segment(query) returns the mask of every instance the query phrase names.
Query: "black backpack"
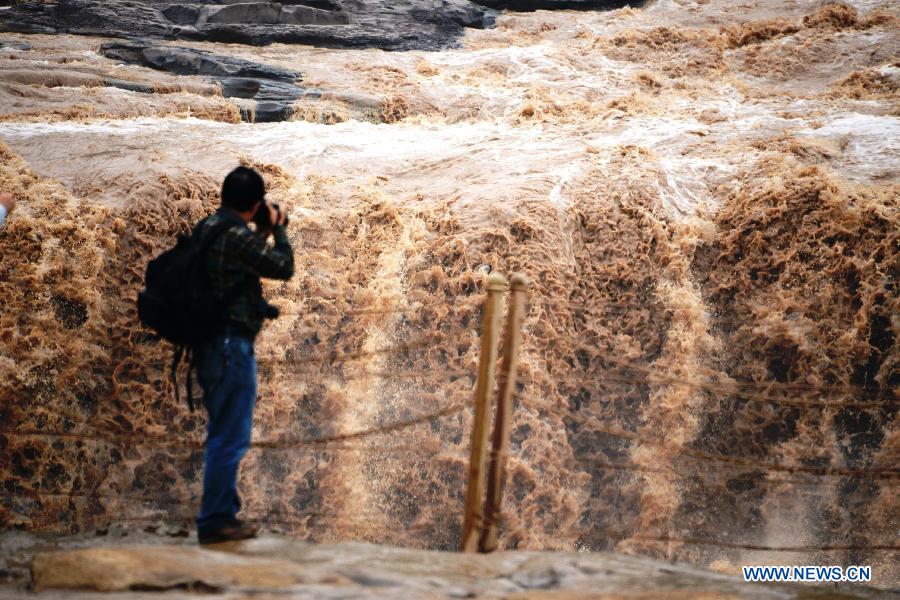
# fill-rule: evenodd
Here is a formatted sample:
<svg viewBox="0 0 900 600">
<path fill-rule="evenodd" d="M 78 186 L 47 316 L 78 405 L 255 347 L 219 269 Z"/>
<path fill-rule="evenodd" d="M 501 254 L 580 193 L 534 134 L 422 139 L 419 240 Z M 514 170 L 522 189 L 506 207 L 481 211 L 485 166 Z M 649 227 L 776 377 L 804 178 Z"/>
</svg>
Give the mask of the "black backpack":
<svg viewBox="0 0 900 600">
<path fill-rule="evenodd" d="M 177 400 L 178 394 L 176 375 L 177 368 L 183 358 L 188 364 L 188 376 L 186 384 L 188 404 L 193 412 L 194 408 L 191 379 L 191 372 L 194 367 L 192 348 L 222 332 L 226 323 L 226 311 L 228 303 L 216 299 L 209 290 L 205 261 L 206 251 L 217 238 L 235 224 L 226 219 L 212 227 L 201 236 L 205 219 L 193 231 L 190 236 L 180 235 L 175 246 L 149 262 L 145 277 L 145 289 L 138 294 L 137 304 L 140 321 L 160 338 L 170 342 L 176 347 L 171 369 Z"/>
</svg>

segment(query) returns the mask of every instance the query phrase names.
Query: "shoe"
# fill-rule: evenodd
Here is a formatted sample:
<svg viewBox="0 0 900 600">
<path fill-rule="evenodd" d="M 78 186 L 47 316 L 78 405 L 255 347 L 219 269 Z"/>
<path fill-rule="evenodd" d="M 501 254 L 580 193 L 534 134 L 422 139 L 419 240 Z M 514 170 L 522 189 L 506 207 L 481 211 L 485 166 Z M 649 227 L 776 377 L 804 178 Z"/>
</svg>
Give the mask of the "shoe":
<svg viewBox="0 0 900 600">
<path fill-rule="evenodd" d="M 249 539 L 257 537 L 259 526 L 249 523 L 236 520 L 232 523 L 211 531 L 198 531 L 198 538 L 199 544 L 204 545 Z"/>
</svg>

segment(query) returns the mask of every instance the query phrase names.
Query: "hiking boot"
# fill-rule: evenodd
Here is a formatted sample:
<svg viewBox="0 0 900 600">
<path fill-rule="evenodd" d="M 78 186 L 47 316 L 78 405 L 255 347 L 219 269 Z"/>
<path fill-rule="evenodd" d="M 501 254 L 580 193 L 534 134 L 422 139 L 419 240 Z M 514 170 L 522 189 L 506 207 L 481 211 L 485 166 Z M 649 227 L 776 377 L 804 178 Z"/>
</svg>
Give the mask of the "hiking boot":
<svg viewBox="0 0 900 600">
<path fill-rule="evenodd" d="M 217 529 L 209 531 L 198 531 L 198 540 L 201 545 L 213 544 L 254 538 L 258 535 L 259 528 L 257 525 L 237 520 L 235 522 Z"/>
</svg>

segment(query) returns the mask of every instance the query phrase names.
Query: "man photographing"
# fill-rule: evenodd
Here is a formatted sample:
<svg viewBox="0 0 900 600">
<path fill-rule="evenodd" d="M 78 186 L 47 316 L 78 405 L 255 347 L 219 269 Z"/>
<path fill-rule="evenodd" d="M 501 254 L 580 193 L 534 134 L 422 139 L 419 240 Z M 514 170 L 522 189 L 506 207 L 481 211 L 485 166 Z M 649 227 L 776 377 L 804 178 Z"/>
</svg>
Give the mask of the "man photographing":
<svg viewBox="0 0 900 600">
<path fill-rule="evenodd" d="M 277 309 L 267 304 L 262 296 L 261 277 L 286 280 L 293 276 L 295 259 L 286 232 L 287 216 L 279 207 L 264 202 L 265 188 L 262 177 L 252 169 L 240 166 L 226 176 L 222 188 L 220 209 L 198 226 L 197 234 L 201 240 L 215 230 L 221 231 L 206 248 L 205 263 L 209 289 L 213 297 L 222 302 L 225 313 L 224 331 L 194 348 L 198 380 L 203 391 L 203 401 L 208 413 L 207 436 L 202 504 L 197 520 L 198 538 L 201 545 L 255 537 L 259 527 L 236 519 L 241 504 L 237 491 L 238 467 L 250 443 L 253 411 L 257 393 L 257 376 L 254 341 L 265 319 L 277 317 Z M 247 224 L 257 222 L 255 233 Z M 274 245 L 268 243 L 269 234 L 274 238 Z"/>
</svg>

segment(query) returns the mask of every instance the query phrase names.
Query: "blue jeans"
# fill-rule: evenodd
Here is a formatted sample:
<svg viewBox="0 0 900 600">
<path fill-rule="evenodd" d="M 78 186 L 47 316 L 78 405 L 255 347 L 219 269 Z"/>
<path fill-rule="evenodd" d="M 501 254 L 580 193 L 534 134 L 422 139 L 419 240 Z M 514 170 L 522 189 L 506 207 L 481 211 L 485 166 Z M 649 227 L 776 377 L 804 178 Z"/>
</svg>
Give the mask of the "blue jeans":
<svg viewBox="0 0 900 600">
<path fill-rule="evenodd" d="M 256 376 L 257 372 L 252 340 L 232 335 L 221 335 L 195 348 L 197 374 L 203 393 L 203 401 L 208 413 L 206 452 L 202 503 L 197 522 L 198 531 L 213 532 L 234 522 L 241 505 L 237 490 L 238 467 L 251 441 L 252 417 L 257 391 Z"/>
</svg>

